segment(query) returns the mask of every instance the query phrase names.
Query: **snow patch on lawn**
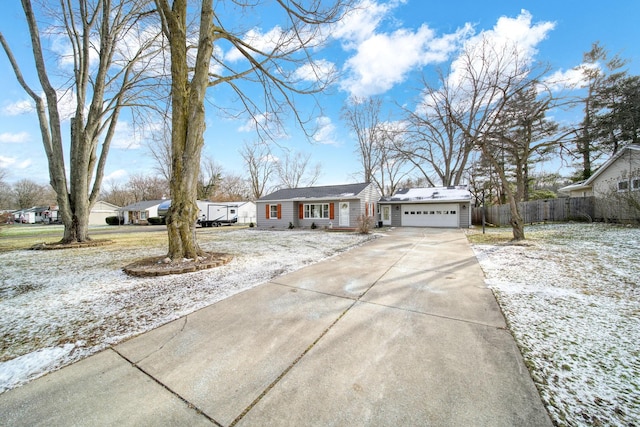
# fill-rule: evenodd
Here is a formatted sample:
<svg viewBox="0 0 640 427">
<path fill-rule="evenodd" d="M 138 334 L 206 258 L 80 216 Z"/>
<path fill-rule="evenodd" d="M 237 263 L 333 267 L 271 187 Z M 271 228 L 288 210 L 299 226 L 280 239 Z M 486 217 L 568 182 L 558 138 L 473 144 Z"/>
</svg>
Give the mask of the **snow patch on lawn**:
<svg viewBox="0 0 640 427">
<path fill-rule="evenodd" d="M 129 277 L 120 269 L 136 259 L 163 255 L 167 249 L 156 247 L 123 247 L 119 245 L 51 251 L 13 251 L 0 254 L 0 349 L 0 393 L 120 342 L 200 309 L 237 293 L 359 245 L 376 236 L 351 233 L 330 233 L 318 231 L 278 231 L 244 229 L 229 231 L 198 231 L 198 242 L 204 250 L 234 254 L 234 258 L 228 265 L 192 273 L 148 278 Z"/>
<path fill-rule="evenodd" d="M 602 224 L 534 225 L 526 229 L 527 240 L 523 244 L 473 245 L 476 256 L 485 272 L 486 282 L 495 294 L 549 412 L 557 425 L 606 425 L 621 426 L 636 425 L 640 415 L 640 231 Z"/>
</svg>

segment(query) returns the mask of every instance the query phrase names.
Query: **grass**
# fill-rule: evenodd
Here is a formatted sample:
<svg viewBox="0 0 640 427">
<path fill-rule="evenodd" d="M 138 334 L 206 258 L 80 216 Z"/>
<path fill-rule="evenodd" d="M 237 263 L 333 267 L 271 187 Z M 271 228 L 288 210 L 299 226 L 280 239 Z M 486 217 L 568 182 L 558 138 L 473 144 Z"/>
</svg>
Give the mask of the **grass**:
<svg viewBox="0 0 640 427">
<path fill-rule="evenodd" d="M 510 242 L 513 238 L 512 228 L 494 228 L 486 230 L 486 233 L 483 233 L 481 228 L 470 228 L 466 233 L 468 241 L 473 244 L 501 244 Z"/>
<path fill-rule="evenodd" d="M 119 247 L 160 247 L 167 248 L 168 238 L 165 226 L 141 226 L 127 225 L 125 226 L 97 226 L 89 228 L 89 236 L 94 239 L 106 239 L 111 240 Z M 7 225 L 0 227 L 0 253 L 17 250 L 26 250 L 39 243 L 53 243 L 59 241 L 63 235 L 63 225 L 43 225 L 19 224 L 17 225 Z M 234 226 L 228 227 L 197 228 L 197 237 L 199 241 L 204 242 L 215 238 L 221 232 L 228 230 L 238 230 L 247 226 Z"/>
</svg>

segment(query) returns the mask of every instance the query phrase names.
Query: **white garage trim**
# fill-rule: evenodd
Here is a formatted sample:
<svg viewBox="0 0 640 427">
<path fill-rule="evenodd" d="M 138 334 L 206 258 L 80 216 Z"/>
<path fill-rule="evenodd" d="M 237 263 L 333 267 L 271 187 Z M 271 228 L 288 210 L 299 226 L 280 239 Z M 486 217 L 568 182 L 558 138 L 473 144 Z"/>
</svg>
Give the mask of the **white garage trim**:
<svg viewBox="0 0 640 427">
<path fill-rule="evenodd" d="M 448 204 L 405 204 L 401 205 L 401 222 L 402 226 L 435 227 L 459 227 L 459 216 L 460 205 L 456 203 Z"/>
</svg>

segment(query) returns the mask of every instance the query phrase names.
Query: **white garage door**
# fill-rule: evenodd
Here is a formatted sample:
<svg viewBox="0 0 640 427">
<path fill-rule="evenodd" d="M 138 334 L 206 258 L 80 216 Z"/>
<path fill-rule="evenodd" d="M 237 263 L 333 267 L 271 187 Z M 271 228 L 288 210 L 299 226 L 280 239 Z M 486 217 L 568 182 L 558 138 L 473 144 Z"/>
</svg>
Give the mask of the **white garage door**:
<svg viewBox="0 0 640 427">
<path fill-rule="evenodd" d="M 459 226 L 458 217 L 459 213 L 458 211 L 459 207 L 458 204 L 409 204 L 401 206 L 402 212 L 402 226 L 438 227 L 452 227 L 456 228 Z"/>
</svg>

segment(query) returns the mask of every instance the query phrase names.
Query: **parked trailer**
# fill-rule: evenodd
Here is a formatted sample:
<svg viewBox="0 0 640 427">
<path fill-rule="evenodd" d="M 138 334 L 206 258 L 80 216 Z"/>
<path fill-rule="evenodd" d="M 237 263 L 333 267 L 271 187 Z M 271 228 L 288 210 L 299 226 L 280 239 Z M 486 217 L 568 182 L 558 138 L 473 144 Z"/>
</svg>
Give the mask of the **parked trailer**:
<svg viewBox="0 0 640 427">
<path fill-rule="evenodd" d="M 225 225 L 231 225 L 237 223 L 238 219 L 238 205 L 220 204 L 198 202 L 200 209 L 200 216 L 197 222 L 203 227 L 217 227 Z"/>
</svg>

